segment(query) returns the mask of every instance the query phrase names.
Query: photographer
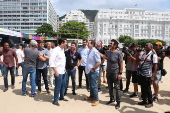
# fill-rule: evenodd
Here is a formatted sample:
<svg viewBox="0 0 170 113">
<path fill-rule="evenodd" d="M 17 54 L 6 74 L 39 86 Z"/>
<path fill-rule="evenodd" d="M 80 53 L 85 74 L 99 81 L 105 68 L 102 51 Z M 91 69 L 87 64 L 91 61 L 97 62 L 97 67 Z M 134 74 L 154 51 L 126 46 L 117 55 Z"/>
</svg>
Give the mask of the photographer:
<svg viewBox="0 0 170 113">
<path fill-rule="evenodd" d="M 157 42 L 154 44 L 154 48 L 157 54 L 158 58 L 158 69 L 155 77 L 154 78 L 153 86 L 154 90 L 154 95 L 153 100 L 154 102 L 158 101 L 158 96 L 159 86 L 159 82 L 162 75 L 161 76 L 161 71 L 163 68 L 163 63 L 165 56 L 165 52 L 162 51 L 162 47 L 163 49 L 162 44 L 161 42 Z"/>
<path fill-rule="evenodd" d="M 130 47 L 131 49 L 134 53 L 133 55 L 129 54 L 129 58 L 131 59 L 132 63 L 132 82 L 134 86 L 134 93 L 130 95 L 130 98 L 135 97 L 139 96 L 138 95 L 138 81 L 137 68 L 139 64 L 138 59 L 137 58 L 144 52 L 140 52 L 143 51 L 139 48 L 138 48 L 136 44 L 132 43 Z"/>
<path fill-rule="evenodd" d="M 130 81 L 132 74 L 132 61 L 129 55 L 129 54 L 133 55 L 134 54 L 133 51 L 132 51 L 129 49 L 128 48 L 124 47 L 122 51 L 124 53 L 124 57 L 123 58 L 125 61 L 126 67 L 125 65 L 126 71 L 126 87 L 123 92 L 124 93 L 128 92 L 130 83 Z M 130 46 L 133 44 L 131 43 L 130 42 L 129 47 L 130 49 Z"/>
</svg>

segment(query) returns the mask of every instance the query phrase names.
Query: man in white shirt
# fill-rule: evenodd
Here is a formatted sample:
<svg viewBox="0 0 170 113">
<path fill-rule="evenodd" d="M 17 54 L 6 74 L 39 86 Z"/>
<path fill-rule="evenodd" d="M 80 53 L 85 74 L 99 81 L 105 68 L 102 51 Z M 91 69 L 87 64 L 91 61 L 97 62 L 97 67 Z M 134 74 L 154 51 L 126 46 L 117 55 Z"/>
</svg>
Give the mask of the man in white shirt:
<svg viewBox="0 0 170 113">
<path fill-rule="evenodd" d="M 21 69 L 23 67 L 24 57 L 24 52 L 22 50 L 22 46 L 18 46 L 20 47 L 16 50 L 16 52 L 18 60 L 18 68 L 16 68 L 16 76 L 20 76 L 18 74 L 18 69 L 21 65 Z"/>
<path fill-rule="evenodd" d="M 59 106 L 60 106 L 60 103 L 59 105 L 58 100 L 69 101 L 65 99 L 64 96 L 65 91 L 66 87 L 66 79 L 65 70 L 66 60 L 65 56 L 64 49 L 67 43 L 67 40 L 65 39 L 59 39 L 58 42 L 59 46 L 55 48 L 54 49 L 51 54 L 49 62 L 50 67 L 53 69 L 55 77 L 55 82 L 54 95 L 54 99 L 53 104 Z M 60 92 L 60 96 L 59 98 L 59 94 Z"/>
</svg>

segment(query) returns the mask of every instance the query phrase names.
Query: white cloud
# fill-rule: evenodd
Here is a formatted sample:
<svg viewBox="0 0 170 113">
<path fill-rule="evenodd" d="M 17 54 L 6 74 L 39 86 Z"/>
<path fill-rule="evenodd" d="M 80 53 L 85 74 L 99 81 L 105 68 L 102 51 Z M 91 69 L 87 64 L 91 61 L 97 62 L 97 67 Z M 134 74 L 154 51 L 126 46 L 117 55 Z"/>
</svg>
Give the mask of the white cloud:
<svg viewBox="0 0 170 113">
<path fill-rule="evenodd" d="M 133 8 L 141 8 L 150 11 L 170 11 L 169 7 L 170 3 L 170 0 L 116 0 L 118 1 L 114 0 L 51 0 L 55 9 L 58 15 L 59 14 L 61 16 L 65 14 L 70 12 L 71 10 L 84 9 L 97 9 L 95 10 L 102 9 L 107 9 L 111 8 L 116 9 Z M 137 6 L 134 5 L 138 4 L 137 5 Z M 169 5 L 165 5 L 168 4 L 169 4 Z"/>
</svg>

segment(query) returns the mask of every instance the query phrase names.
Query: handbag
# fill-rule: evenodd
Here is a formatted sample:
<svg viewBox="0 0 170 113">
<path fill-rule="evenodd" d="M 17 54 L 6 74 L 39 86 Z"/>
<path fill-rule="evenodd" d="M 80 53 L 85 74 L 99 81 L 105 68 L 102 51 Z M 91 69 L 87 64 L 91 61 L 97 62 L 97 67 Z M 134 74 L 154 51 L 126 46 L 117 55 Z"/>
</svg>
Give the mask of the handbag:
<svg viewBox="0 0 170 113">
<path fill-rule="evenodd" d="M 161 69 L 161 75 L 164 76 L 168 73 L 167 72 L 165 69 Z"/>
</svg>

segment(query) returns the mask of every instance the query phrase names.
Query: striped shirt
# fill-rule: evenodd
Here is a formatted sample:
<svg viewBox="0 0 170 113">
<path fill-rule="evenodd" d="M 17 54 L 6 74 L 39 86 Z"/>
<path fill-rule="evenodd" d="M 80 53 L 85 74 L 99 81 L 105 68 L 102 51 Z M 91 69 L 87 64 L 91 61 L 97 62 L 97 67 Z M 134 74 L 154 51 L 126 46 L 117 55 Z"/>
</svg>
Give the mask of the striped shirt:
<svg viewBox="0 0 170 113">
<path fill-rule="evenodd" d="M 147 54 L 145 53 L 139 56 L 139 59 L 141 59 L 141 65 L 140 63 L 141 71 L 141 75 L 147 77 L 151 77 L 152 75 L 153 62 L 154 63 L 158 63 L 158 59 L 156 55 L 151 51 Z M 153 58 L 150 57 L 153 56 Z"/>
</svg>

